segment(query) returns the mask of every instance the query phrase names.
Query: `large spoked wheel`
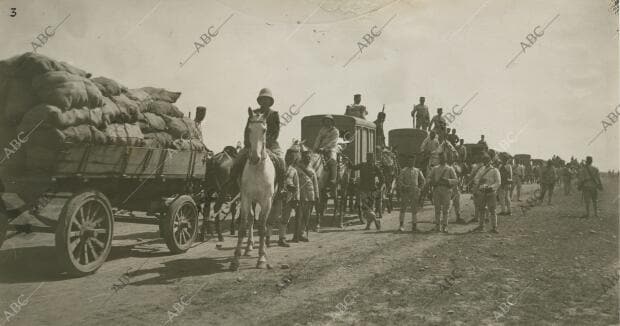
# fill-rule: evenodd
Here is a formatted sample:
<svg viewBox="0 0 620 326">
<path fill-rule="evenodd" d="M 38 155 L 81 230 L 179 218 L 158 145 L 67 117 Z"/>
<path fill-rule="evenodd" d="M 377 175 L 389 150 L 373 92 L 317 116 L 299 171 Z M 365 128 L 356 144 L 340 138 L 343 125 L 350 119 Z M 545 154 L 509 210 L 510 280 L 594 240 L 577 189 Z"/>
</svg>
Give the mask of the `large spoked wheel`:
<svg viewBox="0 0 620 326">
<path fill-rule="evenodd" d="M 82 276 L 95 272 L 105 261 L 110 253 L 113 233 L 113 218 L 111 206 L 107 198 L 100 192 L 91 190 L 80 193 L 71 198 L 64 206 L 61 212 L 55 238 L 56 248 L 61 265 L 71 276 Z"/>
<path fill-rule="evenodd" d="M 1 248 L 8 232 L 8 224 L 9 226 L 8 220 L 8 216 L 4 213 L 0 207 L 0 248 Z"/>
<path fill-rule="evenodd" d="M 193 199 L 187 195 L 183 195 L 172 202 L 168 209 L 168 213 L 163 218 L 160 224 L 160 229 L 167 246 L 173 254 L 177 254 L 182 253 L 188 250 L 196 239 L 198 228 L 198 220 L 199 216 L 197 207 Z"/>
</svg>

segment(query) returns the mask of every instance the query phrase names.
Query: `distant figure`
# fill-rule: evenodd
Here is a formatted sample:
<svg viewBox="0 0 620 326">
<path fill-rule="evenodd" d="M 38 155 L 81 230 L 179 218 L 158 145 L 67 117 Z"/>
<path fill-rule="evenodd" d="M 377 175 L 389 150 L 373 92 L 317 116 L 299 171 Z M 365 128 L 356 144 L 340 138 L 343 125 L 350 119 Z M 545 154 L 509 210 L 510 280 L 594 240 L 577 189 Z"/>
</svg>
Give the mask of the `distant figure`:
<svg viewBox="0 0 620 326">
<path fill-rule="evenodd" d="M 525 169 L 524 165 L 520 162 L 519 162 L 516 167 L 514 171 L 513 178 L 514 176 L 513 190 L 516 189 L 516 199 L 517 201 L 521 201 L 520 197 L 522 185 L 525 178 Z"/>
<path fill-rule="evenodd" d="M 562 167 L 562 168 L 560 172 L 564 189 L 564 193 L 565 195 L 569 195 L 571 190 L 572 176 L 572 172 L 573 174 L 571 167 L 567 164 Z"/>
<path fill-rule="evenodd" d="M 599 174 L 599 171 L 596 167 L 592 166 L 592 156 L 587 156 L 585 165 L 579 174 L 579 181 L 578 188 L 583 192 L 583 198 L 585 202 L 586 210 L 586 214 L 581 218 L 588 218 L 590 215 L 590 203 L 592 203 L 594 212 L 594 217 L 598 217 L 598 205 L 597 207 L 598 190 L 602 191 L 603 189 Z"/>
<path fill-rule="evenodd" d="M 456 218 L 456 224 L 466 224 L 465 220 L 461 218 L 460 201 L 460 197 L 461 193 L 460 188 L 461 180 L 463 175 L 463 171 L 456 161 L 453 161 L 451 165 L 452 169 L 455 171 L 457 178 L 457 182 L 451 190 L 451 196 L 452 206 L 454 210 Z"/>
<path fill-rule="evenodd" d="M 485 140 L 485 135 L 481 135 L 481 139 L 478 142 L 478 144 L 482 144 L 483 145 L 488 146 Z"/>
<path fill-rule="evenodd" d="M 426 176 L 430 172 L 430 168 L 437 164 L 436 160 L 433 157 L 440 145 L 439 140 L 438 140 L 434 131 L 431 131 L 428 136 L 424 140 L 421 145 L 420 151 L 422 152 L 423 156 L 422 162 L 428 162 L 426 168 L 427 168 L 424 172 Z"/>
<path fill-rule="evenodd" d="M 456 149 L 458 153 L 459 157 L 459 162 L 464 163 L 467 161 L 467 149 L 465 145 L 464 144 L 464 139 L 460 139 L 460 142 L 458 146 L 456 146 Z"/>
<path fill-rule="evenodd" d="M 552 197 L 555 184 L 558 178 L 557 173 L 553 165 L 552 160 L 548 160 L 546 165 L 541 171 L 541 180 L 540 178 L 541 186 L 541 195 L 539 199 L 542 203 L 546 194 L 548 193 L 548 204 L 551 205 Z"/>
<path fill-rule="evenodd" d="M 335 126 L 335 122 L 332 115 L 326 115 L 322 120 L 323 125 L 319 131 L 318 136 L 316 137 L 313 149 L 316 153 L 320 153 L 324 157 L 326 157 L 326 167 L 328 174 L 328 182 L 326 191 L 335 195 L 337 175 L 337 163 L 338 145 L 339 131 Z"/>
<path fill-rule="evenodd" d="M 425 97 L 419 97 L 419 104 L 415 105 L 412 111 L 411 110 L 411 115 L 414 120 L 414 128 L 418 129 L 427 130 L 430 123 L 430 116 L 428 108 L 425 104 Z"/>
<path fill-rule="evenodd" d="M 311 151 L 305 145 L 301 145 L 301 159 L 296 167 L 300 185 L 299 188 L 300 201 L 298 210 L 299 216 L 295 215 L 296 221 L 295 220 L 296 229 L 293 238 L 291 242 L 296 242 L 300 241 L 305 242 L 309 241 L 307 236 L 303 236 L 308 234 L 308 225 L 312 209 L 320 197 L 316 172 L 311 168 Z"/>
<path fill-rule="evenodd" d="M 385 121 L 386 115 L 384 112 L 385 106 L 384 104 L 382 112 L 378 112 L 377 118 L 374 122 L 376 126 L 376 133 L 375 131 L 376 137 L 376 146 L 381 146 L 382 148 L 386 146 L 385 143 L 385 137 L 383 125 Z"/>
<path fill-rule="evenodd" d="M 443 116 L 443 109 L 438 107 L 437 111 L 437 115 L 434 116 L 431 121 L 429 127 L 439 135 L 446 135 L 446 131 L 447 123 L 446 119 Z"/>
<path fill-rule="evenodd" d="M 513 173 L 509 158 L 504 156 L 502 159 L 502 163 L 499 170 L 500 172 L 501 182 L 498 191 L 499 204 L 501 212 L 497 215 L 511 215 L 511 208 L 510 189 L 512 188 L 513 178 Z"/>
<path fill-rule="evenodd" d="M 361 102 L 361 95 L 359 94 L 355 94 L 354 97 L 354 103 L 349 105 L 347 105 L 345 113 L 345 115 L 352 116 L 359 118 L 364 119 L 368 113 L 365 106 L 360 104 Z"/>
<path fill-rule="evenodd" d="M 447 138 L 450 143 L 455 147 L 457 146 L 459 142 L 459 138 L 457 134 L 456 135 L 456 130 L 454 127 L 452 130 L 451 128 L 451 133 L 448 134 Z"/>
</svg>

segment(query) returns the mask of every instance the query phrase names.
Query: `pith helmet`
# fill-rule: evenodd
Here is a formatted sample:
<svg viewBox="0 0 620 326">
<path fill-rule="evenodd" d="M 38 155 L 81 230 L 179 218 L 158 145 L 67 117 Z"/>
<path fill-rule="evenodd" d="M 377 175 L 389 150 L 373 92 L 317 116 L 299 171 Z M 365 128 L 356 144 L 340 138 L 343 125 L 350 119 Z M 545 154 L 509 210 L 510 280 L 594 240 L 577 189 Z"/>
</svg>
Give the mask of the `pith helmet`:
<svg viewBox="0 0 620 326">
<path fill-rule="evenodd" d="M 273 95 L 272 97 L 272 93 L 269 88 L 265 88 L 261 89 L 257 98 L 257 101 L 260 105 L 261 101 L 261 98 L 268 99 L 270 102 L 271 103 L 267 105 L 270 106 L 272 106 L 274 102 Z"/>
<path fill-rule="evenodd" d="M 332 115 L 328 114 L 329 115 L 325 115 L 322 120 L 332 120 L 330 121 L 334 122 L 334 119 Z"/>
</svg>

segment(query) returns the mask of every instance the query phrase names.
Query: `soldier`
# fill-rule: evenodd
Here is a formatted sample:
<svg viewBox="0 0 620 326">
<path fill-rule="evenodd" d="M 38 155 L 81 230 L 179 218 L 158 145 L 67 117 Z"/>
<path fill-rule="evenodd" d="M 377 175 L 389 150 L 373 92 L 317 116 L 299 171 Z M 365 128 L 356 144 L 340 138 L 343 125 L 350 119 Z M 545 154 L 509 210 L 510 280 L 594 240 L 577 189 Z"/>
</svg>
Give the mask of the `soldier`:
<svg viewBox="0 0 620 326">
<path fill-rule="evenodd" d="M 350 105 L 347 105 L 345 113 L 345 115 L 353 116 L 358 118 L 365 119 L 365 118 L 368 113 L 365 106 L 360 104 L 361 102 L 361 95 L 359 94 L 355 94 L 354 97 L 354 103 Z"/>
<path fill-rule="evenodd" d="M 523 180 L 525 180 L 525 168 L 521 162 L 518 162 L 518 163 L 514 171 L 513 178 L 514 176 L 514 183 L 512 189 L 512 190 L 516 189 L 516 193 L 517 201 L 521 201 L 520 197 Z"/>
<path fill-rule="evenodd" d="M 461 169 L 454 160 L 451 165 L 456 174 L 457 178 L 457 182 L 455 186 L 451 190 L 452 208 L 453 206 L 456 218 L 456 224 L 466 224 L 465 220 L 461 218 L 460 203 L 460 196 L 461 194 L 460 187 L 462 176 L 462 171 Z"/>
<path fill-rule="evenodd" d="M 326 115 L 322 120 L 323 125 L 319 132 L 314 144 L 313 149 L 316 152 L 326 156 L 326 166 L 328 173 L 327 192 L 335 196 L 336 194 L 337 166 L 338 143 L 339 133 L 338 129 L 335 126 L 335 122 L 332 115 Z"/>
<path fill-rule="evenodd" d="M 278 140 L 280 129 L 280 121 L 278 112 L 271 109 L 274 101 L 271 91 L 267 87 L 260 90 L 257 100 L 260 107 L 252 112 L 259 113 L 265 116 L 267 126 L 266 135 L 266 144 L 267 149 L 276 171 L 276 183 L 278 187 L 278 197 L 285 192 L 284 186 L 286 171 L 285 164 L 281 149 L 279 145 Z M 250 146 L 249 135 L 249 129 L 246 123 L 244 134 L 244 147 L 239 153 L 236 158 L 232 168 L 229 183 L 238 182 L 246 163 Z M 228 189 L 232 189 L 231 185 Z"/>
<path fill-rule="evenodd" d="M 420 150 L 427 159 L 428 157 L 428 162 L 427 166 L 426 175 L 430 172 L 430 168 L 435 165 L 436 165 L 436 161 L 433 156 L 436 152 L 440 145 L 439 141 L 436 137 L 436 133 L 433 131 L 431 131 L 428 136 L 428 137 L 424 139 L 421 145 Z"/>
<path fill-rule="evenodd" d="M 459 162 L 463 163 L 467 162 L 467 149 L 465 145 L 464 144 L 464 139 L 460 139 L 460 142 L 458 146 L 456 146 L 456 149 L 458 153 L 459 158 Z"/>
<path fill-rule="evenodd" d="M 425 179 L 421 171 L 414 167 L 414 157 L 408 157 L 406 160 L 406 165 L 400 172 L 397 179 L 397 185 L 401 200 L 401 204 L 399 218 L 400 225 L 399 230 L 400 232 L 404 232 L 404 221 L 406 212 L 408 208 L 411 208 L 412 214 L 412 232 L 417 232 L 417 218 L 416 218 L 418 207 L 418 202 L 421 188 L 425 185 Z"/>
<path fill-rule="evenodd" d="M 541 170 L 541 177 L 540 181 L 541 185 L 541 194 L 539 199 L 542 203 L 546 194 L 548 193 L 548 205 L 551 205 L 552 197 L 555 184 L 558 178 L 557 173 L 554 166 L 552 160 L 547 160 L 547 166 Z"/>
<path fill-rule="evenodd" d="M 562 167 L 561 174 L 563 182 L 564 188 L 564 192 L 565 196 L 570 194 L 572 178 L 572 174 L 571 167 L 567 164 Z"/>
<path fill-rule="evenodd" d="M 457 134 L 456 133 L 456 129 L 452 127 L 451 131 L 452 132 L 448 134 L 447 138 L 450 143 L 455 147 L 458 146 L 459 140 L 459 138 Z"/>
<path fill-rule="evenodd" d="M 483 157 L 484 166 L 479 169 L 474 177 L 474 199 L 476 207 L 476 212 L 479 225 L 474 231 L 484 231 L 485 213 L 489 214 L 491 218 L 491 224 L 492 228 L 489 232 L 497 233 L 497 216 L 495 211 L 496 205 L 496 193 L 501 183 L 501 179 L 500 172 L 491 163 L 491 157 L 486 154 Z"/>
<path fill-rule="evenodd" d="M 300 216 L 300 212 L 299 201 L 300 201 L 299 176 L 296 168 L 301 158 L 301 149 L 299 145 L 295 145 L 286 152 L 285 161 L 287 166 L 286 183 L 286 196 L 283 200 L 283 210 L 280 223 L 278 246 L 285 247 L 291 246 L 286 241 L 286 232 L 288 224 L 290 220 L 291 212 L 295 209 L 295 217 Z M 296 222 L 295 229 L 297 231 L 298 226 Z M 296 232 L 293 237 L 298 235 Z M 296 217 L 296 221 L 300 221 Z"/>
<path fill-rule="evenodd" d="M 200 140 L 203 141 L 203 138 L 201 125 L 206 115 L 206 107 L 202 106 L 198 106 L 197 108 L 196 106 L 196 114 L 194 120 L 196 128 L 198 131 L 198 135 Z"/>
<path fill-rule="evenodd" d="M 437 115 L 436 115 L 431 119 L 430 126 L 431 130 L 434 130 L 438 135 L 442 135 L 446 136 L 446 132 L 447 122 L 445 118 L 443 116 L 443 109 L 438 107 L 437 111 Z"/>
<path fill-rule="evenodd" d="M 415 105 L 411 113 L 412 118 L 414 118 L 414 128 L 418 129 L 427 130 L 430 122 L 430 116 L 428 107 L 425 104 L 425 97 L 419 97 L 419 104 Z"/>
<path fill-rule="evenodd" d="M 579 180 L 578 187 L 582 192 L 585 203 L 586 209 L 586 214 L 580 218 L 588 218 L 590 215 L 590 202 L 592 203 L 594 212 L 594 217 L 598 219 L 598 205 L 597 207 L 598 190 L 602 191 L 603 189 L 599 174 L 599 171 L 596 167 L 592 166 L 592 156 L 587 156 L 585 165 L 582 169 L 579 174 Z"/>
<path fill-rule="evenodd" d="M 296 242 L 300 241 L 307 242 L 309 241 L 307 237 L 304 237 L 303 233 L 308 233 L 308 225 L 312 209 L 316 201 L 320 198 L 317 175 L 310 165 L 311 159 L 311 152 L 305 145 L 301 145 L 301 151 L 302 157 L 296 168 L 298 173 L 300 188 L 299 186 L 300 197 L 299 216 L 296 215 L 296 230 L 292 242 Z"/>
<path fill-rule="evenodd" d="M 367 161 L 351 167 L 352 171 L 360 171 L 359 191 L 360 193 L 360 203 L 363 213 L 367 220 L 367 224 L 365 230 L 370 230 L 370 224 L 374 221 L 377 230 L 381 230 L 381 222 L 380 217 L 373 212 L 373 208 L 378 205 L 376 204 L 377 196 L 377 191 L 380 191 L 379 185 L 383 185 L 383 176 L 380 168 L 376 165 L 373 153 L 367 153 L 366 160 Z"/>
<path fill-rule="evenodd" d="M 454 169 L 446 164 L 446 155 L 442 153 L 439 157 L 439 165 L 434 167 L 431 171 L 428 178 L 433 186 L 433 203 L 435 207 L 435 231 L 439 231 L 444 233 L 448 232 L 447 228 L 448 224 L 448 213 L 451 202 L 451 190 L 457 183 L 457 177 Z M 440 221 L 440 214 L 442 218 Z"/>
<path fill-rule="evenodd" d="M 378 113 L 377 118 L 374 122 L 376 126 L 376 143 L 375 141 L 376 146 L 381 146 L 382 148 L 386 146 L 385 142 L 385 138 L 383 126 L 383 125 L 385 121 L 386 115 L 383 111 Z M 385 105 L 384 104 L 383 109 L 384 110 L 385 109 Z"/>
<path fill-rule="evenodd" d="M 479 141 L 478 140 L 478 144 L 484 145 L 487 146 L 487 144 L 485 140 L 485 135 L 481 135 L 481 137 Z"/>
<path fill-rule="evenodd" d="M 500 171 L 501 183 L 498 192 L 499 203 L 501 211 L 498 215 L 511 215 L 511 209 L 510 190 L 512 187 L 512 179 L 513 177 L 512 168 L 508 157 L 502 157 L 502 163 L 499 170 Z"/>
</svg>

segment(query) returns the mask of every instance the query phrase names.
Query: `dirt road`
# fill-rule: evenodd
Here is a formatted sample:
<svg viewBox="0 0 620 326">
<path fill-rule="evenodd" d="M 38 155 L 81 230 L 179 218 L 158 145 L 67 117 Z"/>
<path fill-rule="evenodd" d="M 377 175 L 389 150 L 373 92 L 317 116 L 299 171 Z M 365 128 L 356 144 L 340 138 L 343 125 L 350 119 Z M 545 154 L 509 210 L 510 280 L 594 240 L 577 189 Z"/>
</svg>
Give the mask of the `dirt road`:
<svg viewBox="0 0 620 326">
<path fill-rule="evenodd" d="M 257 251 L 250 257 L 243 257 L 240 272 L 228 272 L 228 264 L 233 252 L 234 237 L 227 236 L 220 249 L 213 240 L 198 244 L 186 254 L 171 256 L 159 237 L 156 227 L 116 223 L 114 247 L 109 259 L 95 275 L 74 279 L 63 278 L 56 272 L 52 237 L 42 233 L 29 238 L 16 237 L 6 242 L 0 253 L 0 308 L 4 315 L 0 319 L 0 325 L 338 325 L 471 325 L 492 324 L 549 325 L 555 324 L 592 325 L 618 324 L 618 180 L 606 178 L 601 199 L 601 219 L 578 219 L 583 213 L 579 194 L 556 194 L 553 205 L 541 204 L 524 213 L 513 207 L 513 216 L 500 218 L 500 234 L 470 232 L 474 225 L 451 225 L 449 235 L 429 232 L 396 234 L 398 210 L 384 217 L 383 231 L 364 231 L 362 225 L 350 226 L 343 230 L 328 228 L 319 233 L 310 233 L 310 243 L 292 244 L 291 248 L 271 247 L 268 252 L 271 270 L 255 270 Z M 432 228 L 432 209 L 428 204 L 420 214 L 421 230 L 428 231 Z M 472 205 L 468 195 L 463 195 L 464 216 L 471 219 Z M 524 199 L 534 191 L 535 185 L 526 185 Z M 10 307 L 12 303 L 19 310 L 14 315 Z"/>
</svg>

